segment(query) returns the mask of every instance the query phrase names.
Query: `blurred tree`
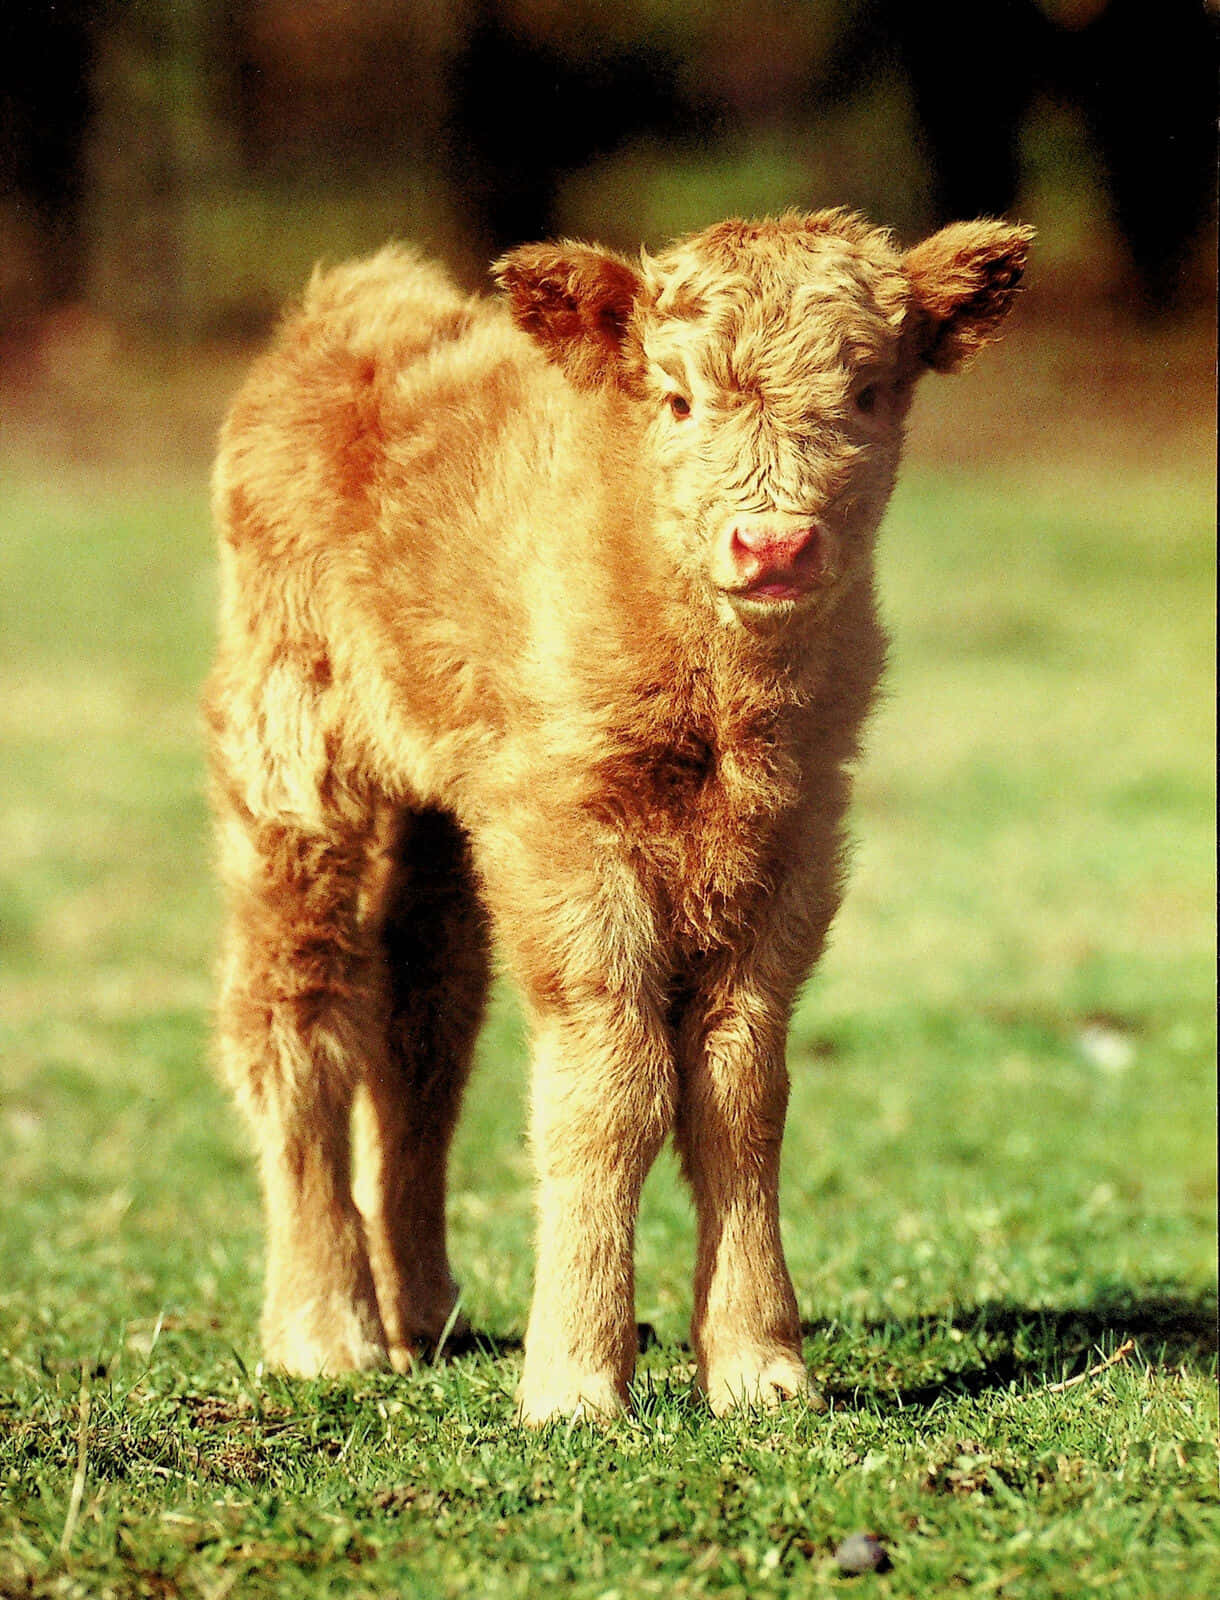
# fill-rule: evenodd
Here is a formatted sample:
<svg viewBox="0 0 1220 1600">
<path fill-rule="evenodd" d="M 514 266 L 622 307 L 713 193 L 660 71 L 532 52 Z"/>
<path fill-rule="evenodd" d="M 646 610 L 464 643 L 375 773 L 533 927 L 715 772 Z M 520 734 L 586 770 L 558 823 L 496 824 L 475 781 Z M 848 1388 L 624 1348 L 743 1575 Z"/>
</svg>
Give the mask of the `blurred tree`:
<svg viewBox="0 0 1220 1600">
<path fill-rule="evenodd" d="M 10 291 L 17 303 L 66 301 L 79 298 L 85 287 L 88 256 L 86 225 L 87 138 L 93 111 L 92 87 L 96 22 L 102 0 L 61 0 L 53 5 L 34 0 L 7 0 L 0 8 L 0 194 L 11 213 L 8 225 L 21 231 L 29 245 L 27 263 L 12 270 L 27 280 Z"/>
<path fill-rule="evenodd" d="M 217 16 L 209 0 L 112 0 L 98 33 L 95 74 L 96 115 L 91 148 L 91 291 L 103 311 L 117 321 L 154 334 L 195 337 L 206 328 L 206 253 L 200 245 L 200 218 L 214 201 L 228 153 L 214 94 Z"/>
<path fill-rule="evenodd" d="M 274 189 L 351 196 L 354 178 L 392 197 L 407 176 L 423 174 L 485 253 L 561 229 L 574 176 L 621 152 L 643 151 L 657 168 L 675 153 L 688 173 L 770 138 L 792 203 L 852 197 L 907 226 L 1014 207 L 1021 187 L 1024 126 L 1039 96 L 1079 108 L 1100 159 L 1111 205 L 1149 305 L 1172 304 L 1187 257 L 1214 207 L 1217 6 L 1209 0 L 922 0 L 510 0 L 0 0 L 0 301 L 16 281 L 19 297 L 52 301 L 91 293 L 124 320 L 191 333 L 207 320 L 209 245 L 227 225 L 226 251 L 247 247 L 221 218 L 227 194 Z M 606 232 L 634 233 L 630 185 L 619 182 Z M 597 178 L 582 181 L 582 215 L 597 227 Z M 933 215 L 919 216 L 924 171 Z M 903 157 L 918 138 L 922 156 Z"/>
<path fill-rule="evenodd" d="M 246 170 L 261 173 L 303 165 L 321 170 L 402 162 L 403 158 L 437 158 L 444 108 L 446 63 L 460 46 L 466 27 L 467 0 L 303 0 L 218 0 L 224 23 L 215 40 L 223 59 L 227 99 Z"/>
<path fill-rule="evenodd" d="M 452 182 L 485 252 L 493 255 L 518 242 L 546 237 L 560 230 L 556 202 L 564 177 L 644 133 L 673 143 L 709 138 L 716 124 L 712 101 L 687 86 L 679 57 L 656 34 L 624 41 L 603 23 L 602 8 L 586 6 L 573 27 L 547 7 L 479 0 L 472 10 L 471 25 L 450 72 L 447 159 Z"/>
<path fill-rule="evenodd" d="M 1105 164 L 1114 216 L 1127 242 L 1149 307 L 1170 308 L 1180 294 L 1189 251 L 1212 214 L 1216 177 L 1216 94 L 1220 60 L 1216 12 L 1196 0 L 1110 0 L 1067 38 L 1066 81 L 1075 89 Z"/>
<path fill-rule="evenodd" d="M 928 0 L 916 7 L 899 0 L 877 0 L 874 10 L 875 25 L 888 37 L 912 85 L 916 110 L 927 144 L 938 221 L 984 214 L 1001 215 L 1013 206 L 1019 189 L 1021 124 L 1032 98 L 1051 64 L 1051 28 L 1034 0 L 990 0 L 985 26 L 957 0 Z"/>
<path fill-rule="evenodd" d="M 872 84 L 899 76 L 909 81 L 930 177 L 935 221 L 1012 210 L 1022 179 L 1022 140 L 1030 108 L 1041 94 L 1079 106 L 1098 150 L 1113 211 L 1148 306 L 1170 307 L 1183 282 L 1183 268 L 1212 212 L 1216 161 L 1215 104 L 1218 52 L 1215 9 L 1198 0 L 993 0 L 982 15 L 976 0 L 762 0 L 746 7 L 717 0 L 693 8 L 649 0 L 615 8 L 590 0 L 478 0 L 450 79 L 450 171 L 472 221 L 493 249 L 556 230 L 560 189 L 570 173 L 644 135 L 672 143 L 709 142 L 740 129 L 775 123 L 816 125 L 831 107 L 864 100 Z"/>
<path fill-rule="evenodd" d="M 1170 307 L 1182 286 L 1182 269 L 1212 211 L 1216 166 L 1215 100 L 1219 57 L 1215 11 L 1200 0 L 992 0 L 981 27 L 979 7 L 964 0 L 860 0 L 838 42 L 834 79 L 840 95 L 882 58 L 897 59 L 910 78 L 932 175 L 938 220 L 1010 210 L 1019 195 L 1021 127 L 1039 93 L 1080 106 L 1097 146 L 1116 222 L 1129 247 L 1140 288 L 1149 307 Z"/>
</svg>

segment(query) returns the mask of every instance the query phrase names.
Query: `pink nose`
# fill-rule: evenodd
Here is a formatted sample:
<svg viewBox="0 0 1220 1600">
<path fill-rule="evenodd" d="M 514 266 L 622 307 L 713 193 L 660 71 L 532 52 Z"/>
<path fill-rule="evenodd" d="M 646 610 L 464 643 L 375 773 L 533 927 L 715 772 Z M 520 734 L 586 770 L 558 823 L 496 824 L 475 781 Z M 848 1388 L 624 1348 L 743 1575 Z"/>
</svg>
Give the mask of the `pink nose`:
<svg viewBox="0 0 1220 1600">
<path fill-rule="evenodd" d="M 732 527 L 729 539 L 729 554 L 734 574 L 733 588 L 736 593 L 759 598 L 792 599 L 828 584 L 835 576 L 834 543 L 829 533 L 818 521 L 806 521 L 793 516 L 776 513 L 744 518 Z"/>
<path fill-rule="evenodd" d="M 820 529 L 818 523 L 794 524 L 760 518 L 746 520 L 735 526 L 732 533 L 731 542 L 734 555 L 753 557 L 762 567 L 795 569 L 798 565 L 805 566 L 820 544 Z"/>
</svg>

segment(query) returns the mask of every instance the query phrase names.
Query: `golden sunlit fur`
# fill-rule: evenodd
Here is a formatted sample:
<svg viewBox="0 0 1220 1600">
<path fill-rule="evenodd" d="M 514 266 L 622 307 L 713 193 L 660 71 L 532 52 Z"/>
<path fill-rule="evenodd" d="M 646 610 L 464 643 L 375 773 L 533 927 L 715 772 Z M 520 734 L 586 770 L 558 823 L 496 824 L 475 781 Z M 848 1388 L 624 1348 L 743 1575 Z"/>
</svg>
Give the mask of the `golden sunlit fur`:
<svg viewBox="0 0 1220 1600">
<path fill-rule="evenodd" d="M 886 234 L 841 211 L 714 227 L 637 264 L 585 244 L 530 245 L 496 265 L 503 298 L 463 297 L 440 271 L 399 248 L 316 277 L 231 409 L 214 478 L 223 578 L 220 650 L 207 697 L 221 860 L 231 906 L 219 1010 L 220 1059 L 258 1139 L 269 1229 L 264 1338 L 268 1360 L 298 1374 L 406 1363 L 444 1330 L 457 1298 L 445 1247 L 446 1157 L 487 989 L 492 937 L 521 985 L 533 1031 L 532 1139 L 538 1186 L 538 1259 L 519 1404 L 524 1421 L 622 1408 L 634 1364 L 633 1233 L 641 1184 L 664 1138 L 675 1137 L 699 1221 L 693 1330 L 699 1381 L 715 1409 L 808 1393 L 796 1303 L 780 1244 L 777 1170 L 787 1095 L 785 1040 L 791 1008 L 838 905 L 849 773 L 884 656 L 873 600 L 872 543 L 893 483 L 912 383 L 929 365 L 946 371 L 997 331 L 1026 258 L 1029 231 L 999 223 L 960 224 L 902 256 Z"/>
</svg>

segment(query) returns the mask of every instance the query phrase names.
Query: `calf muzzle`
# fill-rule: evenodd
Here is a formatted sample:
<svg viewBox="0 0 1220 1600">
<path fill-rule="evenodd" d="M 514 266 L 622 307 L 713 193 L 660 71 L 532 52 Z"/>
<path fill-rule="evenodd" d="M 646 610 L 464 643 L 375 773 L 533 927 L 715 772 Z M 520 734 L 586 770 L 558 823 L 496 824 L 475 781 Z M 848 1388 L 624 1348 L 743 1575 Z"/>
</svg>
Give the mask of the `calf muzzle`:
<svg viewBox="0 0 1220 1600">
<path fill-rule="evenodd" d="M 836 577 L 833 538 L 819 521 L 776 513 L 737 519 L 728 533 L 727 552 L 732 578 L 725 586 L 732 596 L 750 600 L 780 602 L 797 600 L 830 583 Z"/>
</svg>

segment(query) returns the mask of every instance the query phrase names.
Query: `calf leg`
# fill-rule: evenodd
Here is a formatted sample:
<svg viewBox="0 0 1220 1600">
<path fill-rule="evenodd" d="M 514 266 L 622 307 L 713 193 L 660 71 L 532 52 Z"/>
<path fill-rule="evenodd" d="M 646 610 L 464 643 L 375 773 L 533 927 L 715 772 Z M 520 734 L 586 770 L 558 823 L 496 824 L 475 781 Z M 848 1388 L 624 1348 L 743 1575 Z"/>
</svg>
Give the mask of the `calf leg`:
<svg viewBox="0 0 1220 1600">
<path fill-rule="evenodd" d="M 366 857 L 365 841 L 337 828 L 329 833 L 286 822 L 257 822 L 240 812 L 228 817 L 223 861 L 232 895 L 218 1020 L 222 1068 L 250 1118 L 258 1147 L 266 1207 L 267 1258 L 263 1337 L 267 1360 L 302 1376 L 385 1364 L 387 1354 L 361 1222 L 351 1195 L 349 1118 L 353 1091 L 376 1045 L 376 1000 L 369 957 L 357 910 Z"/>
<path fill-rule="evenodd" d="M 783 1025 L 767 1018 L 761 1007 L 749 1009 L 739 1001 L 703 1007 L 703 1022 L 696 1011 L 686 1026 L 675 1139 L 696 1202 L 698 1234 L 692 1338 L 697 1360 L 697 1380 L 718 1415 L 738 1404 L 773 1405 L 783 1396 L 810 1395 L 810 1383 L 803 1363 L 797 1305 L 782 1250 L 779 1219 L 779 1159 L 788 1092 Z"/>
<path fill-rule="evenodd" d="M 436 1343 L 458 1298 L 446 1246 L 445 1193 L 448 1153 L 489 984 L 488 929 L 476 894 L 466 838 L 448 815 L 431 810 L 410 818 L 403 829 L 379 937 L 384 968 L 385 1047 L 369 1064 L 366 1111 L 357 1121 L 357 1199 L 364 1217 L 379 1306 L 394 1366 L 405 1369 L 421 1346 Z"/>
<path fill-rule="evenodd" d="M 672 1121 L 673 1069 L 667 1045 L 637 1009 L 626 1004 L 611 1013 L 605 1003 L 551 1014 L 539 1029 L 535 1047 L 532 1122 L 538 1213 L 535 1289 L 525 1342 L 525 1363 L 519 1398 L 521 1420 L 535 1426 L 557 1416 L 613 1413 L 624 1409 L 636 1352 L 633 1247 L 641 1186 Z"/>
</svg>

